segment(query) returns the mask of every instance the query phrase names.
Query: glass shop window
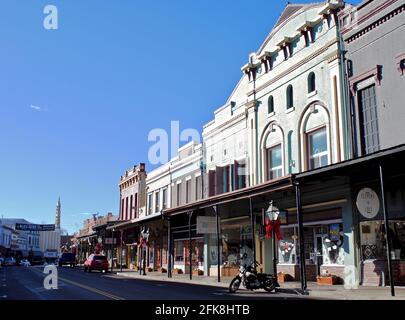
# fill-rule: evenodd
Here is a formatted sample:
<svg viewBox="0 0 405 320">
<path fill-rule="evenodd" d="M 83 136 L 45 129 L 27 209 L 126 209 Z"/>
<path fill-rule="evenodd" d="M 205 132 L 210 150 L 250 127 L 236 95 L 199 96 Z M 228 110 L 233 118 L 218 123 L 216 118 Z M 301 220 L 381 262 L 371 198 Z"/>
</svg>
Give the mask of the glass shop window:
<svg viewBox="0 0 405 320">
<path fill-rule="evenodd" d="M 278 259 L 280 264 L 294 264 L 298 263 L 296 254 L 298 235 L 295 228 L 282 228 L 280 229 L 282 239 L 278 242 Z"/>
<path fill-rule="evenodd" d="M 175 262 L 184 262 L 184 254 L 185 242 L 183 241 L 175 241 L 174 244 L 174 250 Z"/>
<path fill-rule="evenodd" d="M 244 219 L 244 222 L 239 219 L 234 221 L 223 221 L 221 230 L 222 238 L 222 259 L 223 265 L 229 267 L 233 267 L 240 266 L 241 262 L 241 258 L 246 252 L 247 258 L 243 260 L 243 264 L 249 264 L 253 262 L 253 254 L 252 245 L 251 228 L 248 219 Z"/>
<path fill-rule="evenodd" d="M 371 260 L 378 259 L 385 260 L 387 255 L 386 250 L 386 246 L 384 234 L 385 234 L 385 225 L 383 221 L 365 221 L 360 223 L 361 248 L 362 260 Z M 405 260 L 405 220 L 398 220 L 396 221 L 390 221 L 388 231 L 391 244 L 391 258 L 395 260 Z"/>
</svg>

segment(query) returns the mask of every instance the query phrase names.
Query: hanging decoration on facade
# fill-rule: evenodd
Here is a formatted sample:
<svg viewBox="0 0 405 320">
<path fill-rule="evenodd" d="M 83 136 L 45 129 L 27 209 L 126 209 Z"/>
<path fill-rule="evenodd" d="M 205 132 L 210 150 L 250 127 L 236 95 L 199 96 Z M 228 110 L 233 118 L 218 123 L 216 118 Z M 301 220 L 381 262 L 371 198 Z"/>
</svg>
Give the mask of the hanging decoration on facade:
<svg viewBox="0 0 405 320">
<path fill-rule="evenodd" d="M 280 226 L 283 224 L 287 224 L 287 212 L 285 211 L 281 211 L 276 207 L 273 205 L 273 201 L 271 201 L 268 209 L 264 212 L 263 219 L 263 223 L 265 231 L 265 237 L 268 239 L 272 238 L 272 237 L 273 230 L 276 236 L 277 241 L 280 241 L 282 239 L 280 230 Z"/>
<path fill-rule="evenodd" d="M 102 243 L 97 243 L 95 248 L 95 252 L 96 254 L 100 254 L 103 250 L 103 246 Z"/>
<path fill-rule="evenodd" d="M 276 236 L 276 238 L 279 242 L 282 239 L 280 231 L 280 227 L 281 223 L 279 218 L 278 217 L 275 221 L 267 219 L 265 221 L 266 239 L 270 239 L 272 236 L 273 228 Z"/>
<path fill-rule="evenodd" d="M 149 246 L 149 237 L 150 233 L 149 229 L 145 230 L 145 227 L 143 227 L 140 233 L 140 238 L 139 245 L 140 247 Z"/>
</svg>

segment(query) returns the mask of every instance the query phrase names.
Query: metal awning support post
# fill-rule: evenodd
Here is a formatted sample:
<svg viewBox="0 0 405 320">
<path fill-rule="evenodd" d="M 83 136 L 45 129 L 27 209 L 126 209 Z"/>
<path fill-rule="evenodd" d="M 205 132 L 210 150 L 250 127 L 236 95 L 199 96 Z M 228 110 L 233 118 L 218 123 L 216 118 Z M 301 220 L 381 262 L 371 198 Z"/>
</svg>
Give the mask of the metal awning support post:
<svg viewBox="0 0 405 320">
<path fill-rule="evenodd" d="M 384 178 L 382 165 L 380 163 L 379 167 L 380 185 L 383 211 L 385 226 L 385 237 L 387 254 L 388 268 L 389 278 L 390 280 L 391 296 L 395 296 L 395 292 L 393 274 L 392 266 L 391 249 L 390 235 L 388 231 L 389 229 L 389 220 L 385 195 L 384 182 Z"/>
<path fill-rule="evenodd" d="M 217 242 L 217 274 L 218 282 L 222 281 L 221 280 L 221 276 L 220 259 L 221 254 L 220 253 L 220 213 L 217 205 L 216 205 L 213 207 L 216 214 L 216 224 Z"/>
<path fill-rule="evenodd" d="M 252 247 L 253 253 L 253 262 L 257 261 L 256 260 L 256 253 L 255 236 L 255 231 L 254 233 L 255 223 L 253 209 L 253 204 L 252 199 L 253 198 L 249 197 L 249 205 L 251 228 Z"/>
<path fill-rule="evenodd" d="M 301 288 L 303 292 L 306 292 L 307 288 L 306 274 L 305 257 L 304 239 L 303 228 L 303 215 L 302 211 L 301 192 L 301 187 L 298 181 L 294 182 L 296 194 L 297 217 L 299 237 L 299 244 L 300 266 L 300 272 Z"/>
<path fill-rule="evenodd" d="M 113 273 L 114 257 L 114 229 L 112 229 L 111 234 L 111 273 Z"/>
<path fill-rule="evenodd" d="M 172 278 L 172 254 L 171 245 L 172 247 L 171 238 L 171 228 L 170 217 L 168 217 L 168 237 L 168 273 L 167 271 L 168 278 Z"/>
<path fill-rule="evenodd" d="M 122 272 L 122 263 L 123 247 L 123 230 L 121 230 L 120 233 L 120 272 Z"/>
<path fill-rule="evenodd" d="M 191 221 L 193 213 L 193 211 L 191 211 L 188 213 L 189 221 L 189 249 L 188 247 L 189 253 L 189 277 L 191 281 L 192 279 L 192 247 L 191 240 L 192 242 L 191 225 Z"/>
</svg>

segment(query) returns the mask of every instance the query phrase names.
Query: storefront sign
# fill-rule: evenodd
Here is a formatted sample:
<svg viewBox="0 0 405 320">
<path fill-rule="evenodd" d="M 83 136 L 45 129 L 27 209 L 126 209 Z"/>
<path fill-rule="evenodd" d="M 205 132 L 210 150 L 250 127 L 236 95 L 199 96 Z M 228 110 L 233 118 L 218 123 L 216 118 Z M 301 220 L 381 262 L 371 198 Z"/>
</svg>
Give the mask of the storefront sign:
<svg viewBox="0 0 405 320">
<path fill-rule="evenodd" d="M 105 238 L 105 244 L 112 244 L 112 242 L 115 244 L 117 244 L 117 239 L 115 238 Z"/>
<path fill-rule="evenodd" d="M 332 224 L 331 223 L 329 233 L 331 242 L 332 241 L 339 241 L 341 236 L 340 233 L 340 225 L 338 224 Z"/>
<path fill-rule="evenodd" d="M 202 216 L 197 216 L 197 234 L 216 234 L 217 228 L 216 221 L 216 217 Z"/>
<path fill-rule="evenodd" d="M 16 223 L 15 228 L 16 230 L 27 231 L 55 231 L 55 225 L 49 224 L 51 225 L 44 225 L 30 224 L 26 224 Z"/>
<path fill-rule="evenodd" d="M 377 216 L 378 213 L 380 208 L 380 202 L 378 196 L 376 192 L 369 188 L 364 188 L 359 191 L 356 202 L 356 205 L 361 215 L 368 219 L 371 219 Z"/>
</svg>

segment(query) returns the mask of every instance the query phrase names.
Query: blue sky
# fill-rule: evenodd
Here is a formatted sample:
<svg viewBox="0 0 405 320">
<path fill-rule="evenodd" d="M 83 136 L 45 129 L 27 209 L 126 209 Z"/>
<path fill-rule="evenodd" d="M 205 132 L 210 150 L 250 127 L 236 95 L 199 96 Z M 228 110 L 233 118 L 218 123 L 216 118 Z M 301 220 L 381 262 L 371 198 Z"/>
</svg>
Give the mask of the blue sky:
<svg viewBox="0 0 405 320">
<path fill-rule="evenodd" d="M 57 197 L 62 196 L 62 226 L 71 232 L 81 226 L 88 213 L 118 212 L 119 200 L 118 186 L 119 177 L 126 169 L 140 162 L 147 162 L 147 152 L 151 144 L 147 139 L 149 131 L 154 128 L 169 128 L 171 119 L 180 121 L 180 129 L 195 128 L 201 130 L 203 124 L 212 119 L 213 111 L 224 103 L 241 76 L 240 67 L 246 63 L 249 53 L 256 50 L 269 32 L 285 6 L 286 1 L 257 0 L 253 6 L 249 0 L 208 0 L 204 1 L 174 0 L 170 1 L 100 0 L 1 0 L 0 8 L 0 216 L 25 218 L 36 223 L 53 223 Z M 56 5 L 59 13 L 59 30 L 45 30 L 43 26 L 43 9 L 48 4 Z"/>
</svg>

